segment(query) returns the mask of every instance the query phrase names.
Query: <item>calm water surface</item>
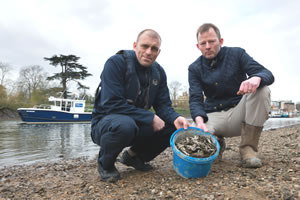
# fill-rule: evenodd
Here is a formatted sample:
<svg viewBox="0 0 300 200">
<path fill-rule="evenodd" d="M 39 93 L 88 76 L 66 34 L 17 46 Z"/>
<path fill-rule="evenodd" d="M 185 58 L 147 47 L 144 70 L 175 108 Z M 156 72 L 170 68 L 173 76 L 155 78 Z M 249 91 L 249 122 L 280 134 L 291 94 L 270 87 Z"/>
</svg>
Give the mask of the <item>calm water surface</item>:
<svg viewBox="0 0 300 200">
<path fill-rule="evenodd" d="M 54 161 L 66 158 L 75 158 L 84 156 L 91 158 L 95 157 L 98 153 L 99 147 L 92 142 L 90 135 L 90 124 L 37 124 L 35 125 L 25 124 L 20 121 L 0 121 L 0 168 L 6 166 L 28 164 L 39 162 L 43 162 Z M 270 118 L 265 125 L 265 129 L 277 128 L 296 124 L 300 124 L 300 118 Z"/>
<path fill-rule="evenodd" d="M 90 157 L 94 157 L 99 152 L 99 147 L 92 142 L 90 135 L 90 124 L 25 124 L 20 121 L 0 121 L 0 168 L 2 167 L 11 165 L 28 164 L 41 161 L 53 161 L 65 158 L 73 158 L 85 156 Z"/>
</svg>

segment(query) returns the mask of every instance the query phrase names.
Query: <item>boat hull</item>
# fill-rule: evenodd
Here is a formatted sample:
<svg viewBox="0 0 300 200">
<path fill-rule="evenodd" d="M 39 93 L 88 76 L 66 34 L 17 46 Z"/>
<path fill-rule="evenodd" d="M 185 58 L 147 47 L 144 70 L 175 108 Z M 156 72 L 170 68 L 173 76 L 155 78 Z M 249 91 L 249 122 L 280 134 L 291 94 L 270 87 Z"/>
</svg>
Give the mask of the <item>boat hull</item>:
<svg viewBox="0 0 300 200">
<path fill-rule="evenodd" d="M 22 108 L 17 110 L 22 120 L 27 123 L 89 123 L 91 120 L 92 113 L 90 112 L 78 113 L 74 113 L 62 111 L 55 111 L 48 109 L 28 109 Z"/>
</svg>

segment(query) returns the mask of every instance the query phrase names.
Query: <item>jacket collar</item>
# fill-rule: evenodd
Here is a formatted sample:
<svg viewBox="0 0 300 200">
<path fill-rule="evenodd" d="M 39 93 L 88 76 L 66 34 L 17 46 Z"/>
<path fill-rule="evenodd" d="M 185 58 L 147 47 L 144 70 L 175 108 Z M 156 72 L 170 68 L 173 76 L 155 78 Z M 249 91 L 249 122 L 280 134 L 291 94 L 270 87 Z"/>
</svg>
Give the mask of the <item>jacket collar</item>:
<svg viewBox="0 0 300 200">
<path fill-rule="evenodd" d="M 217 63 L 218 63 L 222 60 L 223 60 L 225 53 L 225 47 L 221 47 L 220 51 L 219 52 L 215 58 L 211 59 L 206 59 L 203 55 L 202 58 L 205 65 L 211 68 L 215 67 Z"/>
</svg>

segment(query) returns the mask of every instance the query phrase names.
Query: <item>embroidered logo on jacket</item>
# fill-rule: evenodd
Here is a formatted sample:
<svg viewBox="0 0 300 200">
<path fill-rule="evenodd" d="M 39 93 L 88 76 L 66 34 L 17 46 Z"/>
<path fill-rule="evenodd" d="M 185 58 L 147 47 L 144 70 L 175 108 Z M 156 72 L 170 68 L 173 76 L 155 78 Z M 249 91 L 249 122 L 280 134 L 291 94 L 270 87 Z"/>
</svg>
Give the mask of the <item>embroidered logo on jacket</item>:
<svg viewBox="0 0 300 200">
<path fill-rule="evenodd" d="M 153 78 L 152 83 L 153 85 L 157 86 L 158 84 L 158 80 L 154 79 Z"/>
</svg>

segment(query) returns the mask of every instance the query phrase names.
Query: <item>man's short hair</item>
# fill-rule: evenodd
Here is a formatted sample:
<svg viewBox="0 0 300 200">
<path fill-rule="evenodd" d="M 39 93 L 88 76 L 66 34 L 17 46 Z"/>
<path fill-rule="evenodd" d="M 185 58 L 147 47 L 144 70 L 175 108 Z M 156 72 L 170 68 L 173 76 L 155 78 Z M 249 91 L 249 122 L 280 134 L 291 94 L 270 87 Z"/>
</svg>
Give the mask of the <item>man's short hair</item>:
<svg viewBox="0 0 300 200">
<path fill-rule="evenodd" d="M 161 45 L 161 37 L 160 36 L 155 30 L 151 29 L 145 29 L 138 34 L 136 42 L 138 42 L 139 39 L 141 35 L 147 32 L 148 35 L 149 33 L 150 37 L 151 37 L 159 39 Z"/>
<path fill-rule="evenodd" d="M 218 27 L 211 23 L 206 23 L 202 24 L 197 30 L 196 36 L 198 41 L 198 35 L 208 31 L 210 28 L 213 28 L 216 33 L 219 40 L 221 39 L 221 35 L 219 30 Z"/>
</svg>

